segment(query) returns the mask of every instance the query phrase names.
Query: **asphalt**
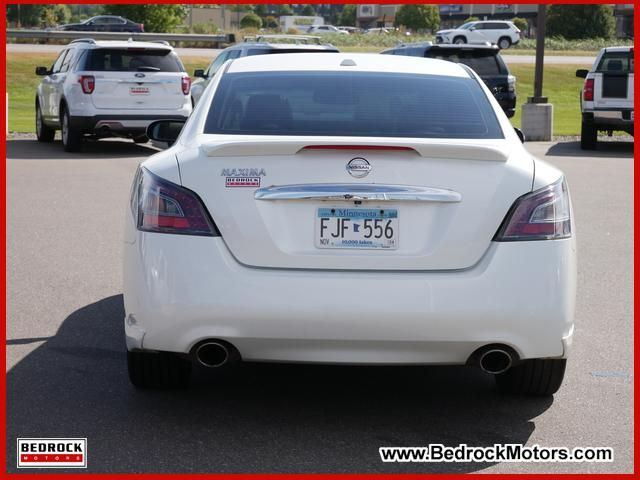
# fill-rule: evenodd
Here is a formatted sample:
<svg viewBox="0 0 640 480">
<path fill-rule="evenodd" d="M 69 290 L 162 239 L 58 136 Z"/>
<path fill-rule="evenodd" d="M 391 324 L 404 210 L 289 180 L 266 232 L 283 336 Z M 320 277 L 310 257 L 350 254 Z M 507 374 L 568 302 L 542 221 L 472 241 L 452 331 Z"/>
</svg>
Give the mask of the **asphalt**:
<svg viewBox="0 0 640 480">
<path fill-rule="evenodd" d="M 65 45 L 15 44 L 6 44 L 6 53 L 58 53 Z M 545 55 L 544 64 L 577 64 L 592 65 L 595 60 L 594 56 L 569 56 Z M 176 51 L 180 57 L 186 58 L 191 57 L 209 57 L 213 59 L 222 51 L 221 49 L 201 48 L 177 48 Z M 501 55 L 507 64 L 535 64 L 535 55 L 525 55 L 509 54 L 508 51 Z"/>
<path fill-rule="evenodd" d="M 170 392 L 138 391 L 129 384 L 126 373 L 121 276 L 123 219 L 134 169 L 154 149 L 119 140 L 88 144 L 84 154 L 65 154 L 59 142 L 43 145 L 27 138 L 7 141 L 7 454 L 9 470 L 15 472 L 16 437 L 88 437 L 88 473 L 360 472 L 631 473 L 633 465 L 633 142 L 604 142 L 596 152 L 584 154 L 575 141 L 527 144 L 530 151 L 565 170 L 569 182 L 576 216 L 579 260 L 577 314 L 575 340 L 563 388 L 552 399 L 499 395 L 488 375 L 468 367 L 358 367 L 279 365 L 241 365 L 231 369 L 198 373 L 191 390 Z M 507 443 L 548 446 L 606 446 L 615 448 L 614 463 L 485 463 L 381 464 L 378 455 L 379 446 L 421 446 L 431 443 L 480 446 Z"/>
</svg>

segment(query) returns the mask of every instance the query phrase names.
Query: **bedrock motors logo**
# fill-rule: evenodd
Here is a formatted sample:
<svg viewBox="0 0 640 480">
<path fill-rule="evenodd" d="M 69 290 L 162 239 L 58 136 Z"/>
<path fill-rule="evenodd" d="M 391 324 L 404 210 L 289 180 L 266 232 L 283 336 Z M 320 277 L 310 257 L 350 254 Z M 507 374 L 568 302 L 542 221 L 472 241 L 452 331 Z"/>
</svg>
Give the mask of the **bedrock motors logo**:
<svg viewBox="0 0 640 480">
<path fill-rule="evenodd" d="M 19 438 L 17 442 L 18 468 L 87 468 L 87 438 Z"/>
</svg>

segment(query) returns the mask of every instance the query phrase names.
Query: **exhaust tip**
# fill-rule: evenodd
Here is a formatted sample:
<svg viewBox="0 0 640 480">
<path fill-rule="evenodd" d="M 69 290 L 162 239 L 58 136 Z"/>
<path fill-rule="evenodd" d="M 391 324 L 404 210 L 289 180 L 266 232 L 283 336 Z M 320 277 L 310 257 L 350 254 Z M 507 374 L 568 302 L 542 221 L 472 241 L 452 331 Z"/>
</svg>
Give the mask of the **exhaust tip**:
<svg viewBox="0 0 640 480">
<path fill-rule="evenodd" d="M 217 342 L 207 342 L 199 345 L 195 352 L 195 356 L 199 363 L 205 367 L 214 368 L 223 366 L 229 361 L 230 355 L 229 349 L 221 343 Z"/>
<path fill-rule="evenodd" d="M 484 372 L 492 374 L 498 374 L 503 373 L 509 369 L 513 365 L 513 360 L 511 354 L 505 350 L 494 348 L 495 349 L 490 349 L 482 353 L 479 359 L 479 366 Z"/>
</svg>

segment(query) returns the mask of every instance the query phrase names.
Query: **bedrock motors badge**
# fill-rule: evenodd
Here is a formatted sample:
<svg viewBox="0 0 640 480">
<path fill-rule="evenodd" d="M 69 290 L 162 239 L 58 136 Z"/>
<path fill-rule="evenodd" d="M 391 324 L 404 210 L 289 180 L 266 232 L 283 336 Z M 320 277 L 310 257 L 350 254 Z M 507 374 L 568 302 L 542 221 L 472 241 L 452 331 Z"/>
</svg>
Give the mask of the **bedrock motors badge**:
<svg viewBox="0 0 640 480">
<path fill-rule="evenodd" d="M 17 442 L 18 468 L 87 468 L 87 438 L 19 438 Z"/>
</svg>

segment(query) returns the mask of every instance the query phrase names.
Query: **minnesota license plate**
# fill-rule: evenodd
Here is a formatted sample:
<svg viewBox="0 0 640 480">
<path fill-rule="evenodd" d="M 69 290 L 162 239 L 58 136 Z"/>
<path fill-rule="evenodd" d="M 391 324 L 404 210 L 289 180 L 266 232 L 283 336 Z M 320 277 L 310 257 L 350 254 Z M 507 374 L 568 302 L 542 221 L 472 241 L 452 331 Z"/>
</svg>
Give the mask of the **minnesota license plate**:
<svg viewBox="0 0 640 480">
<path fill-rule="evenodd" d="M 319 208 L 316 215 L 315 244 L 316 248 L 345 249 L 381 249 L 394 250 L 398 248 L 398 230 L 399 226 L 398 213 L 397 209 L 367 209 L 345 208 Z"/>
</svg>

